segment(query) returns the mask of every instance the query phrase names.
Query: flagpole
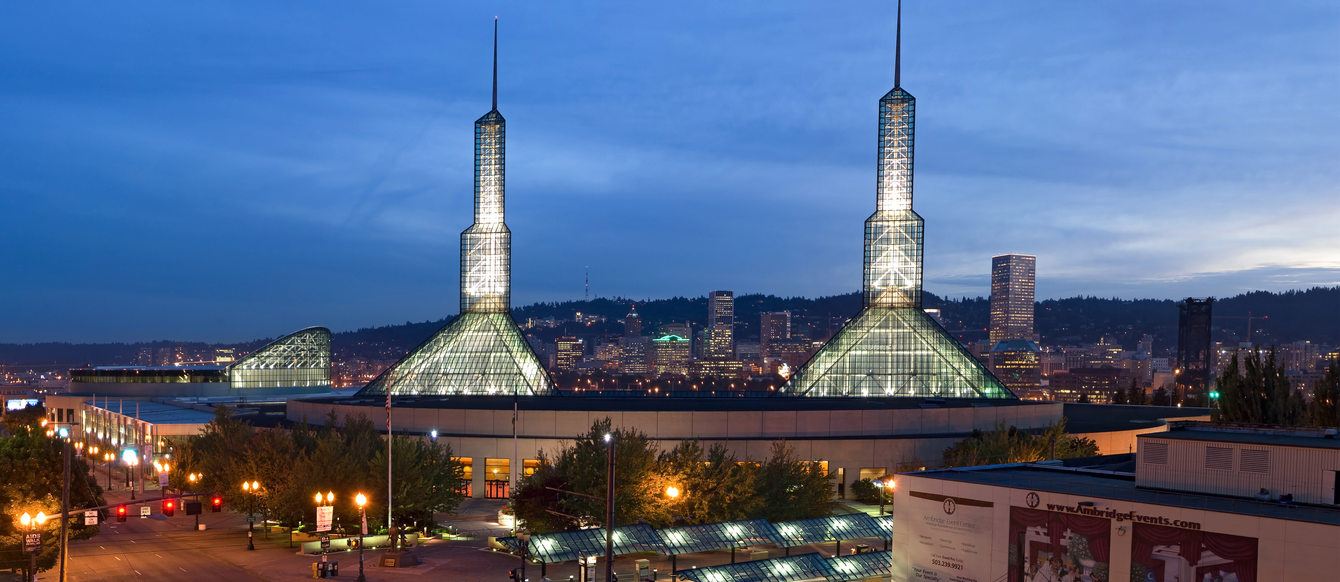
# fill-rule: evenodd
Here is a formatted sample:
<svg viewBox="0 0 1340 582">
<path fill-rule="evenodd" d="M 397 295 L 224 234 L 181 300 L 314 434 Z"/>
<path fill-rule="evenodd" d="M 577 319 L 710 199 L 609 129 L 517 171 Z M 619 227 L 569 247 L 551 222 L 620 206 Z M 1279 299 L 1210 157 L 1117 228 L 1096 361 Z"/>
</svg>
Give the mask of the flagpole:
<svg viewBox="0 0 1340 582">
<path fill-rule="evenodd" d="M 387 387 L 386 406 L 387 460 L 387 472 L 388 494 L 387 513 L 388 517 L 387 522 L 388 534 L 392 526 L 392 435 L 391 412 L 391 390 L 389 386 Z M 394 548 L 394 539 L 391 546 Z"/>
</svg>

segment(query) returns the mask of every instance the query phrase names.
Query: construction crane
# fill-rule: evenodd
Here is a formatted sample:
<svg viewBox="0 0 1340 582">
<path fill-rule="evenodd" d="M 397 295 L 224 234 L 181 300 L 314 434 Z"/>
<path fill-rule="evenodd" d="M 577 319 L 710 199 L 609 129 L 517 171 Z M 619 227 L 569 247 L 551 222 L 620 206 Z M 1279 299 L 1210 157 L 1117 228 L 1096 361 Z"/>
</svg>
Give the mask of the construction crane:
<svg viewBox="0 0 1340 582">
<path fill-rule="evenodd" d="M 1248 310 L 1247 315 L 1215 315 L 1214 318 L 1219 319 L 1245 319 L 1247 324 L 1246 333 L 1246 342 L 1250 344 L 1252 341 L 1252 324 L 1253 320 L 1260 320 L 1269 319 L 1269 315 L 1253 315 L 1253 313 Z"/>
</svg>

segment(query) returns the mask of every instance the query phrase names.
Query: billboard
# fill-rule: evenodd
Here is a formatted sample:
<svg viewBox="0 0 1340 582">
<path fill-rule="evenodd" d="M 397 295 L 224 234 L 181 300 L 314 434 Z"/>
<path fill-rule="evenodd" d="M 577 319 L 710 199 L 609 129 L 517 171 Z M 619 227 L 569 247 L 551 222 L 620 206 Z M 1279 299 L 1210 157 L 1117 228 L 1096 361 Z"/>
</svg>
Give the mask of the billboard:
<svg viewBox="0 0 1340 582">
<path fill-rule="evenodd" d="M 1256 582 L 1259 540 L 1254 538 L 1136 522 L 1132 529 L 1132 547 L 1131 580 L 1143 582 Z"/>
<path fill-rule="evenodd" d="M 912 517 L 898 526 L 911 530 L 905 538 L 912 544 L 906 548 L 908 559 L 907 580 L 914 582 L 990 582 L 989 568 L 992 537 L 993 502 L 926 492 L 910 491 L 908 507 L 898 507 L 899 512 L 907 511 Z"/>
<path fill-rule="evenodd" d="M 1100 582 L 1109 580 L 1109 572 L 1111 549 L 1111 521 L 1107 518 L 1011 506 L 1009 528 L 1009 582 Z"/>
<path fill-rule="evenodd" d="M 17 411 L 32 406 L 38 406 L 39 400 L 35 398 L 19 398 L 15 399 L 6 399 L 6 411 Z"/>
</svg>

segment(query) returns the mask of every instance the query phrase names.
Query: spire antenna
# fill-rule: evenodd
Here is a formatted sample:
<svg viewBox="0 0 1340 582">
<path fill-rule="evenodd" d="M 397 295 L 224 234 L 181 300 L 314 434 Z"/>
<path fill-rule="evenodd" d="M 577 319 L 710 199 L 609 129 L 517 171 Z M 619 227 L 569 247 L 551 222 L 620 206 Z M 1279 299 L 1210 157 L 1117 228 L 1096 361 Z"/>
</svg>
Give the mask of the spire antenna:
<svg viewBox="0 0 1340 582">
<path fill-rule="evenodd" d="M 492 98 L 492 106 L 493 110 L 497 110 L 497 98 L 498 92 L 497 88 L 498 66 L 498 17 L 495 16 L 494 40 L 493 53 L 493 75 Z"/>
<path fill-rule="evenodd" d="M 895 68 L 894 89 L 900 88 L 900 63 L 901 41 L 901 0 L 898 0 L 897 9 L 896 39 L 895 50 Z M 495 78 L 496 76 L 496 62 L 495 64 Z M 496 37 L 495 39 L 495 47 L 496 45 Z"/>
</svg>

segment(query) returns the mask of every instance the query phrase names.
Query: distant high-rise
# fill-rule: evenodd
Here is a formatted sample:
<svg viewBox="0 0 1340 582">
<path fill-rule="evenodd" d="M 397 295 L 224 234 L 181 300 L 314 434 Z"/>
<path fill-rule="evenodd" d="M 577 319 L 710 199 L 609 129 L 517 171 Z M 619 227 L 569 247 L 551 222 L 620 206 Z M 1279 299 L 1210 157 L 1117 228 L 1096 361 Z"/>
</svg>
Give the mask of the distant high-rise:
<svg viewBox="0 0 1340 582">
<path fill-rule="evenodd" d="M 651 358 L 654 366 L 653 370 L 656 375 L 670 374 L 683 376 L 688 374 L 690 366 L 690 351 L 691 341 L 686 337 L 671 334 L 667 334 L 651 340 Z"/>
<path fill-rule="evenodd" d="M 1034 294 L 1036 257 L 1031 255 L 1007 254 L 992 257 L 992 276 L 990 305 L 989 340 L 993 346 L 1000 341 L 1017 339 L 1034 340 Z"/>
<path fill-rule="evenodd" d="M 777 357 L 773 350 L 773 345 L 779 341 L 790 339 L 791 335 L 791 315 L 789 311 L 763 312 L 760 316 L 760 353 L 763 358 Z"/>
<path fill-rule="evenodd" d="M 561 337 L 556 339 L 555 360 L 555 368 L 561 370 L 570 371 L 574 370 L 583 360 L 585 349 L 584 342 L 581 338 L 573 337 Z"/>
<path fill-rule="evenodd" d="M 708 297 L 708 307 L 707 324 L 704 335 L 705 342 L 703 354 L 706 359 L 723 360 L 734 359 L 734 300 L 732 291 L 717 290 L 710 293 Z"/>
<path fill-rule="evenodd" d="M 1214 298 L 1201 299 L 1187 298 L 1179 304 L 1179 320 L 1177 354 L 1177 370 L 1175 380 L 1179 398 L 1191 398 L 1203 403 L 1206 390 L 1211 361 L 1211 321 Z"/>
<path fill-rule="evenodd" d="M 876 196 L 876 210 L 864 223 L 863 310 L 826 343 L 783 388 L 782 392 L 819 397 L 933 397 L 1011 399 L 1015 397 L 922 309 L 923 219 L 912 209 L 915 98 L 900 86 L 900 60 L 901 22 L 899 9 L 893 88 L 879 100 Z"/>
<path fill-rule="evenodd" d="M 633 337 L 640 336 L 642 332 L 642 320 L 640 316 L 636 311 L 635 305 L 630 308 L 630 312 L 626 316 L 624 320 L 625 331 L 624 335 L 628 337 Z"/>
<path fill-rule="evenodd" d="M 362 389 L 358 394 L 430 395 L 545 394 L 553 391 L 552 382 L 510 314 L 510 231 L 504 221 L 505 122 L 497 107 L 497 23 L 495 19 L 492 108 L 475 122 L 474 223 L 460 235 L 460 315 Z"/>
</svg>

